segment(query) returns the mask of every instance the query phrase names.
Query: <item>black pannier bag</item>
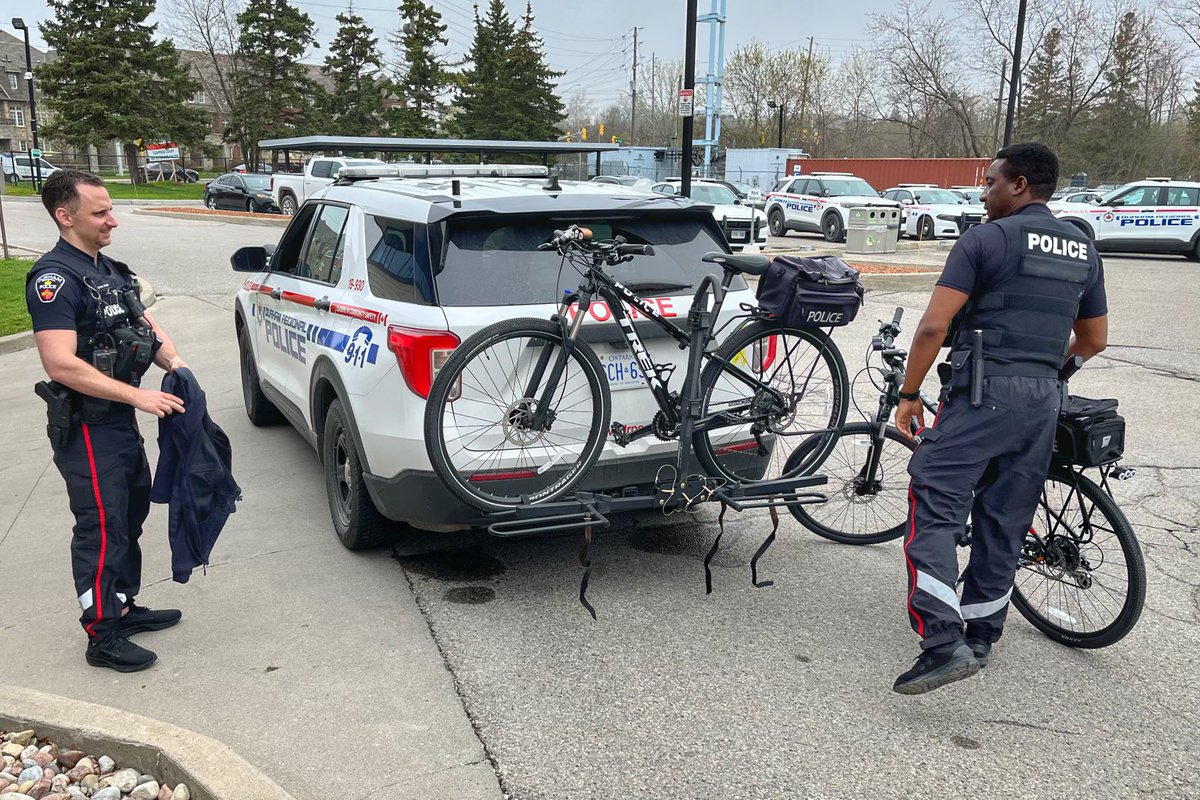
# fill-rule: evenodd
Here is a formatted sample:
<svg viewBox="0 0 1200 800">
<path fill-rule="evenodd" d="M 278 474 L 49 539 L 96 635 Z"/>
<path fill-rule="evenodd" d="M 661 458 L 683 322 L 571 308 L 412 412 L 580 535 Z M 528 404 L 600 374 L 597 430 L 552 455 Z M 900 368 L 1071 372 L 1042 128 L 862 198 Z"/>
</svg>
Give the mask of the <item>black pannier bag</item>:
<svg viewBox="0 0 1200 800">
<path fill-rule="evenodd" d="M 835 256 L 808 258 L 777 256 L 772 261 L 767 270 L 759 279 L 756 295 L 760 307 L 772 313 L 785 325 L 796 327 L 826 327 L 846 325 L 853 320 L 862 304 L 864 291 L 859 279 L 859 272 Z"/>
<path fill-rule="evenodd" d="M 1057 425 L 1055 448 L 1055 460 L 1083 467 L 1092 467 L 1116 461 L 1122 456 L 1124 447 L 1125 419 L 1117 413 L 1118 401 L 1114 399 L 1092 399 L 1071 395 L 1066 405 L 1061 411 Z"/>
</svg>

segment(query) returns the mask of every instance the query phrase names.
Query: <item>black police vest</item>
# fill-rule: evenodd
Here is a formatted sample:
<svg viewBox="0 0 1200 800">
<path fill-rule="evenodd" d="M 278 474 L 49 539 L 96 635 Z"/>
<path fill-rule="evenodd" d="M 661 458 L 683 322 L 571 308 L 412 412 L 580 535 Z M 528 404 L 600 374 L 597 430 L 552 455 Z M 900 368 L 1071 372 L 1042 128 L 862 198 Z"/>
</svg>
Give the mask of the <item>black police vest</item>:
<svg viewBox="0 0 1200 800">
<path fill-rule="evenodd" d="M 1093 243 L 1075 227 L 1050 217 L 1018 214 L 995 221 L 1005 232 L 1010 270 L 1004 270 L 1011 278 L 968 302 L 956 324 L 951 356 L 952 363 L 962 363 L 956 355 L 971 349 L 971 331 L 982 330 L 985 376 L 1056 377 L 1064 362 L 1080 301 L 1097 267 Z"/>
</svg>

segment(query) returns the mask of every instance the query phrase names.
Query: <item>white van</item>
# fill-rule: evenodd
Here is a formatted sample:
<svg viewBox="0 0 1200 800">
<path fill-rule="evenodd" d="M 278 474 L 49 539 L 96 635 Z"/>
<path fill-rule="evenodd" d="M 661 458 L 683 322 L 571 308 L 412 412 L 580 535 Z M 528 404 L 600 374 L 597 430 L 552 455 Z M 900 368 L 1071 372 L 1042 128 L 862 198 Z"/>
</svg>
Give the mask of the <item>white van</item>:
<svg viewBox="0 0 1200 800">
<path fill-rule="evenodd" d="M 26 153 L 2 153 L 0 157 L 0 170 L 5 181 L 11 183 L 17 180 L 32 180 L 34 176 L 34 160 Z M 41 178 L 44 179 L 60 169 L 40 157 L 35 161 L 39 162 Z"/>
</svg>

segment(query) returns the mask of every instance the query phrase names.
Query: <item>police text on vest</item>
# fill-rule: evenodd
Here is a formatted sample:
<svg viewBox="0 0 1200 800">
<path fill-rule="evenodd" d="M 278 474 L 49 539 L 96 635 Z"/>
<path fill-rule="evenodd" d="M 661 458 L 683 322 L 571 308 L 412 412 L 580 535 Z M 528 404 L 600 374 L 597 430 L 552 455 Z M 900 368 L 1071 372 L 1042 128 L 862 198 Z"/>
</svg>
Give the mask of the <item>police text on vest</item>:
<svg viewBox="0 0 1200 800">
<path fill-rule="evenodd" d="M 1088 261 L 1088 243 L 1075 240 L 1062 239 L 1046 234 L 1032 233 L 1028 233 L 1027 250 L 1039 250 L 1044 253 L 1065 256 L 1083 261 Z"/>
</svg>

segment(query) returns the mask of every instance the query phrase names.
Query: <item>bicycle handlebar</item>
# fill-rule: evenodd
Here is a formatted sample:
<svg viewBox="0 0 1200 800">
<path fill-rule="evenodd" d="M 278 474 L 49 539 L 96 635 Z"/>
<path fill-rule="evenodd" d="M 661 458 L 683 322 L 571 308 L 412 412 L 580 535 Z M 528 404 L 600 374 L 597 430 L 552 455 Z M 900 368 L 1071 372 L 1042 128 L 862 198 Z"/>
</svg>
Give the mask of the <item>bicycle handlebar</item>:
<svg viewBox="0 0 1200 800">
<path fill-rule="evenodd" d="M 539 250 L 556 250 L 564 254 L 573 247 L 600 255 L 612 263 L 617 263 L 614 259 L 643 255 L 650 256 L 656 254 L 652 244 L 628 244 L 624 237 L 618 236 L 611 240 L 601 241 L 594 240 L 592 231 L 587 228 L 573 225 L 565 230 L 555 230 L 551 240 L 537 246 Z"/>
</svg>

